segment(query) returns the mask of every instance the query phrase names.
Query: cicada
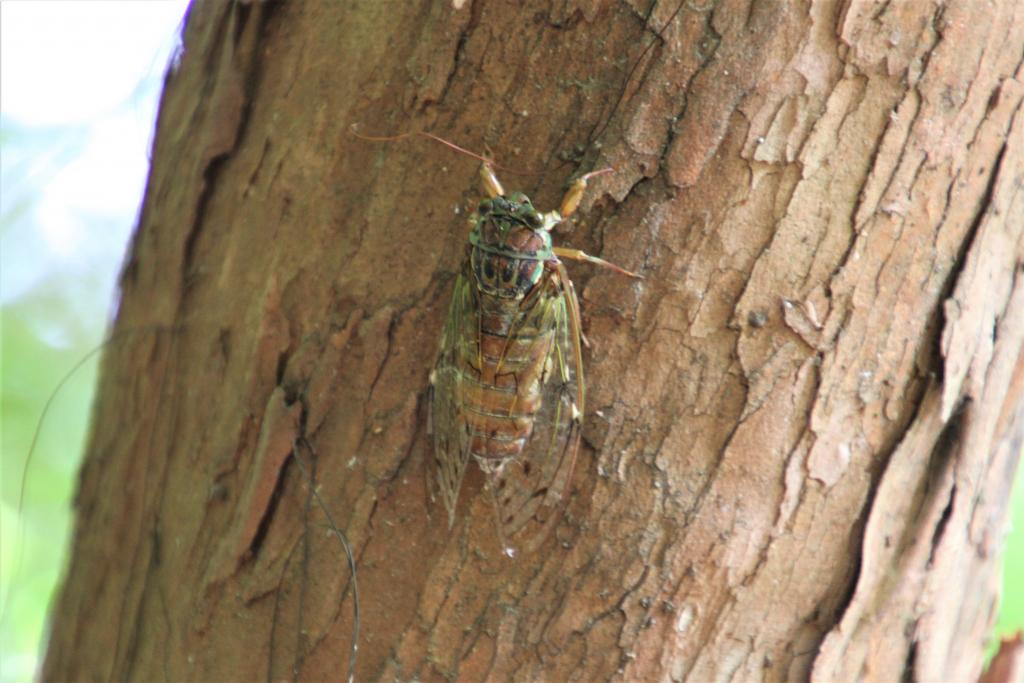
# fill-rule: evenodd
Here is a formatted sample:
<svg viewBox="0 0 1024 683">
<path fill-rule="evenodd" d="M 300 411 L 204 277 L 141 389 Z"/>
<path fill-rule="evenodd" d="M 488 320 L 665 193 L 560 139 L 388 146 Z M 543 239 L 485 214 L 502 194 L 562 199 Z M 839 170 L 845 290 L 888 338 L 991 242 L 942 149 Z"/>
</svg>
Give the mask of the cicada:
<svg viewBox="0 0 1024 683">
<path fill-rule="evenodd" d="M 571 184 L 558 209 L 540 213 L 522 192 L 506 194 L 490 163 L 484 162 L 479 173 L 487 196 L 470 219 L 471 229 L 464 263 L 456 280 L 436 365 L 432 373 L 431 425 L 437 486 L 448 514 L 449 528 L 454 524 L 460 489 L 471 460 L 482 469 L 496 515 L 497 529 L 504 552 L 514 555 L 513 539 L 533 539 L 539 545 L 558 517 L 555 513 L 569 485 L 579 448 L 582 419 L 586 406 L 579 302 L 562 259 L 580 260 L 604 266 L 631 277 L 636 275 L 582 251 L 553 246 L 551 230 L 574 213 L 583 196 L 589 179 L 611 168 L 584 175 Z"/>
</svg>

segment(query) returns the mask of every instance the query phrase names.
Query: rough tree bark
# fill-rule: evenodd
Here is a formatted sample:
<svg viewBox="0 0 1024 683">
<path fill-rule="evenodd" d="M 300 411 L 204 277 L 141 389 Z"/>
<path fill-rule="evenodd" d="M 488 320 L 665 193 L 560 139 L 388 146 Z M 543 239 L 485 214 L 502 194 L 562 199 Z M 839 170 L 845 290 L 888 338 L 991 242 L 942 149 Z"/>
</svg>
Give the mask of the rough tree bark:
<svg viewBox="0 0 1024 683">
<path fill-rule="evenodd" d="M 143 215 L 122 279 L 123 301 L 102 378 L 90 450 L 81 478 L 73 560 L 58 604 L 44 675 L 49 680 L 342 679 L 352 624 L 348 571 L 290 451 L 300 432 L 315 445 L 317 483 L 356 548 L 363 602 L 359 680 L 973 680 L 994 615 L 1009 491 L 1024 436 L 1024 5 L 1017 0 L 965 3 L 678 1 L 374 2 L 341 3 L 200 2 L 189 12 L 183 53 L 168 75 Z M 464 510 L 454 530 L 426 494 L 425 391 L 454 275 L 465 252 L 465 210 L 478 200 L 474 162 L 424 140 L 369 144 L 348 134 L 353 122 L 374 135 L 426 129 L 537 175 L 504 176 L 543 208 L 553 207 L 571 174 L 613 163 L 618 172 L 595 180 L 579 217 L 556 237 L 646 275 L 641 283 L 573 264 L 588 337 L 588 404 L 583 445 L 564 519 L 542 551 L 510 560 L 500 555 L 479 477 L 464 488 Z M 654 42 L 629 81 L 630 66 Z"/>
</svg>

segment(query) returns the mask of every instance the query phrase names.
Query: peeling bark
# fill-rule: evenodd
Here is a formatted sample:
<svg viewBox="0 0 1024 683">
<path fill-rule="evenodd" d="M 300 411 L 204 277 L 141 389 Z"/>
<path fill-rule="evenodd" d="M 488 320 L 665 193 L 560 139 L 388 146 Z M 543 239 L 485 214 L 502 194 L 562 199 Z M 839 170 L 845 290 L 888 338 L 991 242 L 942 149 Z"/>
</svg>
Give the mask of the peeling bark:
<svg viewBox="0 0 1024 683">
<path fill-rule="evenodd" d="M 352 628 L 350 576 L 290 450 L 298 434 L 316 447 L 316 484 L 356 550 L 364 613 L 358 680 L 976 680 L 995 615 L 1010 488 L 1024 439 L 1024 3 L 994 0 L 980 13 L 965 3 L 687 1 L 515 3 L 455 2 L 197 3 L 188 16 L 183 55 L 167 76 L 144 211 L 122 278 L 123 301 L 102 376 L 89 453 L 81 476 L 72 564 L 57 605 L 45 680 L 232 680 L 341 678 Z M 574 173 L 610 164 L 617 172 L 594 179 L 576 220 L 555 238 L 646 275 L 642 283 L 572 265 L 589 340 L 584 443 L 564 518 L 540 553 L 509 560 L 501 554 L 479 477 L 464 486 L 465 509 L 454 529 L 427 495 L 425 388 L 466 237 L 465 214 L 477 199 L 474 162 L 425 141 L 370 144 L 348 134 L 356 122 L 372 135 L 426 129 L 532 174 L 502 176 L 546 210 Z"/>
</svg>

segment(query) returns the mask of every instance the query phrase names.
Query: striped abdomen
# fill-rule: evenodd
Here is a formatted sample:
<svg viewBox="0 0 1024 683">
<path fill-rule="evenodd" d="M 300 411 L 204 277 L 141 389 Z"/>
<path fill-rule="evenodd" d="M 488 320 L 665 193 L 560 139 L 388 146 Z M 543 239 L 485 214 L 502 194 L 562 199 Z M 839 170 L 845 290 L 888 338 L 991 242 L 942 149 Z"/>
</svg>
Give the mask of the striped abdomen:
<svg viewBox="0 0 1024 683">
<path fill-rule="evenodd" d="M 542 291 L 523 300 L 493 296 L 479 290 L 479 323 L 478 344 L 466 345 L 459 361 L 461 379 L 457 399 L 470 438 L 470 453 L 481 459 L 502 460 L 518 457 L 532 434 L 535 418 L 541 407 L 543 381 L 554 332 L 554 318 L 546 312 L 551 308 L 542 304 Z"/>
</svg>

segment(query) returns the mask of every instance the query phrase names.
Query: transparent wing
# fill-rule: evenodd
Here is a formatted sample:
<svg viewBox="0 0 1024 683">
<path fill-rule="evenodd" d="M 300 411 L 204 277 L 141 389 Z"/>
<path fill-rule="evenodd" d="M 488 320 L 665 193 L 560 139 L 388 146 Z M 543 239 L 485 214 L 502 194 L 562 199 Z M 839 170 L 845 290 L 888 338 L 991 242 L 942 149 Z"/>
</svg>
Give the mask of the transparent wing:
<svg viewBox="0 0 1024 683">
<path fill-rule="evenodd" d="M 514 550 L 532 551 L 542 542 L 559 519 L 562 500 L 569 486 L 579 445 L 582 403 L 579 350 L 579 331 L 576 299 L 570 282 L 564 278 L 545 278 L 543 291 L 534 304 L 537 309 L 523 313 L 553 326 L 554 334 L 548 351 L 542 378 L 542 402 L 529 440 L 520 456 L 505 463 L 488 476 L 498 518 L 499 534 L 506 545 Z"/>
<path fill-rule="evenodd" d="M 465 270 L 456 279 L 451 304 L 443 334 L 440 352 L 432 377 L 431 418 L 436 482 L 449 517 L 449 527 L 453 524 L 458 496 L 470 454 L 470 439 L 466 425 L 460 418 L 459 401 L 461 376 L 459 370 L 459 357 L 467 357 L 467 347 L 476 347 L 479 329 L 478 310 L 475 299 L 476 294 L 471 278 Z"/>
</svg>

